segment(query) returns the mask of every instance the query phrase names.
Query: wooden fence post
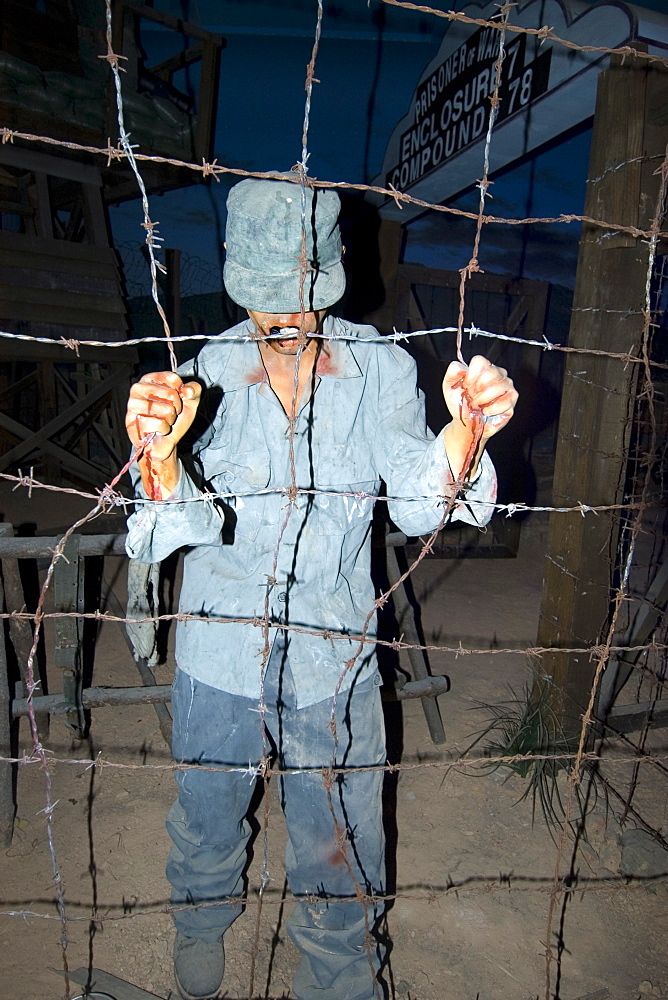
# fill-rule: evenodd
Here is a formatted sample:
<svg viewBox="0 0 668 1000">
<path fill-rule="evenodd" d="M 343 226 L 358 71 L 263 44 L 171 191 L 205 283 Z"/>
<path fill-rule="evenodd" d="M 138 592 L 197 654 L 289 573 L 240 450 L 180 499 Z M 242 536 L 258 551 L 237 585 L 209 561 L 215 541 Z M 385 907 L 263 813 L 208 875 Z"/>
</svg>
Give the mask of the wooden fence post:
<svg viewBox="0 0 668 1000">
<path fill-rule="evenodd" d="M 668 124 L 657 95 L 666 88 L 668 72 L 637 59 L 612 56 L 610 68 L 599 76 L 599 81 L 584 215 L 620 225 L 649 229 L 656 209 L 660 180 L 657 170 L 666 152 Z M 606 505 L 623 502 L 627 458 L 640 365 L 600 355 L 570 353 L 566 366 L 554 473 L 553 506 Z M 606 630 L 615 575 L 620 511 L 596 513 L 551 513 L 538 638 L 539 646 L 588 647 L 599 642 Z M 569 342 L 573 347 L 638 355 L 644 323 L 645 291 L 649 261 L 648 240 L 585 223 L 582 233 Z M 578 733 L 590 692 L 596 661 L 587 653 L 555 653 L 542 656 L 541 672 L 552 681 L 552 703 L 566 736 Z"/>
</svg>

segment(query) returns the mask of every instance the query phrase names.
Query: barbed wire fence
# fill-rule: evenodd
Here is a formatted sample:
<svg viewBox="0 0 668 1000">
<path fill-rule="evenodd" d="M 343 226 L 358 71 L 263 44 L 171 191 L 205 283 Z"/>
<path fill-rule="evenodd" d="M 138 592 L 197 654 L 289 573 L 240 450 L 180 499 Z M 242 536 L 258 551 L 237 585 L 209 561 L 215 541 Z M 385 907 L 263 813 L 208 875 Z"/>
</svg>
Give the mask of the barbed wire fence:
<svg viewBox="0 0 668 1000">
<path fill-rule="evenodd" d="M 625 365 L 639 366 L 642 384 L 638 395 L 649 401 L 651 437 L 647 451 L 650 457 L 657 453 L 658 433 L 653 410 L 654 372 L 668 368 L 668 366 L 651 358 L 651 341 L 656 312 L 665 297 L 665 261 L 657 265 L 657 248 L 659 240 L 668 238 L 661 228 L 665 213 L 668 178 L 668 152 L 659 165 L 661 184 L 653 220 L 649 229 L 615 224 L 605 220 L 571 214 L 547 218 L 503 218 L 486 213 L 489 181 L 489 151 L 494 138 L 494 128 L 503 68 L 504 45 L 507 32 L 530 34 L 574 50 L 631 56 L 668 67 L 668 60 L 627 47 L 613 49 L 602 46 L 581 46 L 560 37 L 548 25 L 535 30 L 512 24 L 513 3 L 504 3 L 496 17 L 490 20 L 474 18 L 452 11 L 446 12 L 395 0 L 381 1 L 411 11 L 418 11 L 449 19 L 492 28 L 499 33 L 498 57 L 495 66 L 495 87 L 491 98 L 487 132 L 484 147 L 483 173 L 478 185 L 481 193 L 478 212 L 469 212 L 423 201 L 396 189 L 344 182 L 316 180 L 308 175 L 308 136 L 314 75 L 323 15 L 322 0 L 314 0 L 317 16 L 313 49 L 306 76 L 306 99 L 300 158 L 296 168 L 295 184 L 301 189 L 302 211 L 302 256 L 300 262 L 302 297 L 302 330 L 304 314 L 303 289 L 308 261 L 306 254 L 306 225 L 304 210 L 306 188 L 354 190 L 379 193 L 393 199 L 399 207 L 410 203 L 425 209 L 462 216 L 475 224 L 475 234 L 470 261 L 461 271 L 460 306 L 457 326 L 393 334 L 395 341 L 435 334 L 455 334 L 457 351 L 461 359 L 462 336 L 492 338 L 522 343 L 544 351 L 572 352 L 605 356 Z M 624 233 L 648 243 L 649 254 L 644 301 L 642 337 L 636 353 L 617 353 L 553 344 L 548 341 L 504 337 L 497 333 L 464 326 L 464 309 L 468 278 L 479 268 L 478 251 L 487 225 L 524 225 L 540 223 L 585 223 L 615 233 Z M 569 846 L 569 837 L 574 821 L 578 788 L 587 779 L 586 768 L 605 759 L 606 766 L 632 763 L 637 770 L 644 765 L 666 772 L 667 757 L 646 750 L 643 738 L 631 754 L 613 756 L 588 749 L 594 724 L 594 705 L 601 676 L 612 654 L 625 650 L 664 655 L 668 646 L 664 642 L 650 641 L 639 645 L 621 646 L 616 642 L 619 615 L 628 595 L 629 582 L 635 556 L 636 542 L 644 527 L 646 512 L 656 508 L 658 498 L 651 476 L 651 461 L 647 461 L 636 474 L 632 492 L 622 503 L 605 505 L 583 502 L 570 506 L 539 506 L 520 503 L 494 505 L 509 517 L 528 511 L 590 517 L 601 511 L 617 511 L 626 518 L 620 542 L 620 559 L 623 569 L 612 599 L 613 612 L 606 635 L 600 644 L 581 648 L 535 647 L 523 649 L 477 649 L 425 643 L 409 644 L 401 638 L 392 641 L 380 640 L 368 633 L 376 611 L 387 603 L 392 593 L 413 571 L 429 552 L 438 532 L 449 520 L 456 504 L 457 493 L 464 485 L 465 468 L 450 497 L 443 497 L 443 514 L 441 523 L 431 537 L 422 541 L 420 553 L 400 579 L 379 597 L 369 611 L 361 634 L 351 637 L 359 643 L 355 655 L 343 665 L 336 691 L 332 693 L 332 713 L 342 680 L 365 649 L 380 644 L 398 650 L 411 648 L 427 651 L 441 651 L 466 656 L 482 653 L 489 655 L 510 652 L 539 657 L 546 652 L 568 655 L 578 651 L 590 654 L 596 665 L 588 706 L 583 716 L 577 749 L 570 753 L 553 753 L 545 756 L 516 754 L 494 757 L 470 754 L 458 759 L 380 765 L 376 768 L 356 768 L 355 771 L 380 770 L 394 772 L 429 768 L 442 772 L 452 768 L 462 771 L 496 763 L 506 764 L 543 759 L 562 765 L 568 773 L 568 791 L 560 833 L 557 839 L 553 878 L 544 884 L 523 884 L 516 878 L 513 885 L 501 883 L 468 888 L 472 892 L 539 892 L 547 894 L 548 906 L 545 945 L 545 998 L 551 999 L 556 957 L 552 931 L 558 906 L 577 890 L 562 871 Z M 9 609 L 1 615 L 3 619 L 32 622 L 34 628 L 32 648 L 27 666 L 29 680 L 27 694 L 33 748 L 31 754 L 16 758 L 3 758 L 5 763 L 15 763 L 21 768 L 39 767 L 44 776 L 47 838 L 57 909 L 57 914 L 28 908 L 2 910 L 3 915 L 59 921 L 60 939 L 66 996 L 71 994 L 68 964 L 68 924 L 89 919 L 89 915 L 72 914 L 66 900 L 58 860 L 55 834 L 57 806 L 52 797 L 51 778 L 54 767 L 78 766 L 102 771 L 109 768 L 128 769 L 142 768 L 147 774 L 166 771 L 175 772 L 203 766 L 184 763 L 134 765 L 101 757 L 75 760 L 55 757 L 43 746 L 38 732 L 32 700 L 40 686 L 34 674 L 34 659 L 43 625 L 49 619 L 72 617 L 107 622 L 138 621 L 97 611 L 90 613 L 47 612 L 44 604 L 57 562 L 64 557 L 66 544 L 72 533 L 103 511 L 113 508 L 128 510 L 134 502 L 120 490 L 119 484 L 130 463 L 110 482 L 94 493 L 63 488 L 37 481 L 32 475 L 0 475 L 2 479 L 28 491 L 29 498 L 33 491 L 42 489 L 78 495 L 93 502 L 90 512 L 71 526 L 55 547 L 41 591 L 36 611 L 32 613 L 17 608 Z M 106 0 L 108 32 L 108 50 L 101 57 L 109 62 L 117 93 L 120 141 L 118 145 L 99 148 L 61 141 L 5 128 L 0 129 L 3 143 L 17 141 L 65 147 L 70 150 L 91 153 L 112 160 L 127 160 L 136 174 L 143 198 L 143 226 L 146 231 L 145 243 L 150 264 L 150 282 L 145 281 L 135 263 L 125 274 L 126 286 L 140 294 L 150 294 L 160 313 L 164 328 L 164 337 L 136 338 L 118 345 L 92 341 L 63 340 L 63 352 L 76 351 L 80 343 L 107 349 L 132 343 L 163 342 L 171 350 L 171 340 L 230 340 L 227 334 L 172 337 L 159 299 L 158 274 L 163 267 L 155 254 L 159 252 L 157 225 L 150 217 L 147 197 L 141 182 L 140 166 L 143 161 L 186 167 L 216 180 L 225 174 L 243 177 L 271 178 L 279 176 L 278 172 L 256 172 L 230 168 L 216 163 L 193 164 L 162 157 L 140 154 L 134 150 L 124 129 L 120 56 L 113 52 L 111 41 L 111 4 Z M 299 773 L 293 770 L 272 767 L 265 727 L 265 706 L 262 684 L 270 653 L 272 632 L 301 632 L 326 642 L 350 641 L 351 635 L 320 628 L 306 628 L 274 621 L 270 614 L 269 598 L 276 583 L 276 570 L 283 537 L 288 522 L 294 515 L 297 498 L 304 495 L 345 496 L 375 501 L 375 495 L 366 493 L 335 493 L 325 490 L 304 489 L 298 485 L 294 462 L 295 404 L 297 399 L 300 350 L 296 358 L 293 414 L 290 420 L 289 437 L 291 468 L 290 482 L 279 488 L 239 493 L 211 494 L 178 503 L 210 501 L 215 497 L 225 499 L 271 493 L 281 494 L 285 499 L 285 512 L 278 533 L 272 566 L 265 585 L 264 614 L 258 617 L 215 619 L 181 613 L 148 616 L 144 621 L 207 621 L 210 628 L 235 622 L 244 622 L 248 628 L 259 628 L 261 695 L 258 707 L 263 749 L 261 761 L 242 771 L 267 783 L 271 775 Z M 321 769 L 324 787 L 328 791 L 333 828 L 354 888 L 349 903 L 362 902 L 366 916 L 366 944 L 369 960 L 373 967 L 369 913 L 381 902 L 395 898 L 425 898 L 425 893 L 398 892 L 378 898 L 360 883 L 349 855 L 349 843 L 338 825 L 331 794 L 332 783 L 338 773 L 350 775 L 350 770 L 338 764 L 336 757 L 336 735 L 334 731 L 331 766 Z M 283 904 L 279 892 L 270 885 L 266 864 L 269 832 L 268 821 L 268 797 L 265 793 L 265 810 L 262 827 L 263 848 L 262 881 L 257 893 L 247 892 L 241 901 L 257 906 L 255 931 L 252 945 L 248 997 L 255 996 L 255 964 L 260 946 L 259 924 L 262 907 L 270 903 Z M 102 922 L 132 919 L 156 913 L 172 913 L 184 907 L 162 906 L 158 908 L 135 909 L 130 913 L 114 913 L 112 906 L 104 916 L 96 914 L 95 919 Z M 639 677 L 652 677 L 660 691 L 665 677 L 663 665 L 656 667 L 647 659 L 633 665 Z M 215 284 L 215 275 L 194 263 L 192 274 L 186 277 L 186 287 L 200 288 Z M 440 898 L 462 889 L 453 886 L 431 886 L 427 895 Z M 50 339 L 0 332 L 1 337 L 54 344 Z M 137 254 L 127 247 L 120 247 L 123 260 L 136 258 Z M 599 891 L 607 891 L 611 884 L 605 879 L 593 888 Z M 364 339 L 386 343 L 388 338 L 381 335 Z M 147 439 L 134 454 L 133 459 L 145 448 L 151 448 Z M 159 501 L 150 499 L 137 502 L 150 505 Z M 419 503 L 424 497 L 402 498 Z M 236 904 L 241 900 L 236 897 L 227 901 Z M 635 886 L 629 883 L 625 888 L 631 892 Z M 239 770 L 215 767 L 216 771 Z M 380 498 L 381 503 L 393 498 Z M 172 352 L 172 368 L 176 362 Z"/>
<path fill-rule="evenodd" d="M 183 298 L 222 291 L 222 277 L 219 268 L 195 254 L 183 253 L 181 257 L 180 280 L 180 291 Z M 114 247 L 121 257 L 127 296 L 130 300 L 150 297 L 150 275 L 147 274 L 142 242 L 123 241 L 115 241 Z M 165 338 L 155 338 L 160 342 Z"/>
</svg>

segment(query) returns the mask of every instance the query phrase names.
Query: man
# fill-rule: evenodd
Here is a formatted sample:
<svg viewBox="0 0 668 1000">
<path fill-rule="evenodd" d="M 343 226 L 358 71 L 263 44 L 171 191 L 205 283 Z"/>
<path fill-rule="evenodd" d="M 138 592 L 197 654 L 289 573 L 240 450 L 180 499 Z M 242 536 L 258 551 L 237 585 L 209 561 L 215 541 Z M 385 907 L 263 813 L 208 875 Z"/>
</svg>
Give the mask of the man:
<svg viewBox="0 0 668 1000">
<path fill-rule="evenodd" d="M 412 358 L 391 342 L 367 342 L 376 331 L 326 315 L 344 291 L 336 193 L 306 189 L 306 275 L 303 268 L 301 187 L 286 180 L 244 180 L 229 195 L 224 278 L 229 295 L 248 311 L 249 319 L 208 345 L 179 373 L 148 374 L 131 390 L 127 426 L 134 446 L 155 433 L 138 463 L 142 495 L 162 502 L 139 505 L 129 524 L 128 553 L 145 562 L 156 561 L 187 545 L 180 608 L 205 620 L 178 623 L 173 705 L 175 759 L 206 765 L 176 774 L 180 794 L 166 821 L 173 845 L 167 868 L 176 907 L 175 975 L 183 998 L 217 996 L 224 972 L 223 934 L 240 913 L 250 828 L 246 816 L 253 788 L 247 771 L 274 751 L 281 774 L 280 795 L 289 835 L 286 863 L 291 890 L 297 901 L 287 929 L 304 956 L 292 987 L 299 1000 L 372 1000 L 382 952 L 374 934 L 385 884 L 381 798 L 384 733 L 373 644 L 347 637 L 359 635 L 375 599 L 369 573 L 371 515 L 382 477 L 386 485 L 390 516 L 409 536 L 430 532 L 443 520 L 446 499 L 460 475 L 469 481 L 453 515 L 472 523 L 486 523 L 495 497 L 493 468 L 484 452 L 485 441 L 511 418 L 517 395 L 505 372 L 480 357 L 448 368 L 443 386 L 452 421 L 436 439 L 427 429 Z M 205 428 L 191 454 L 179 457 L 177 445 L 196 417 L 203 385 Z M 474 434 L 482 427 L 482 440 L 473 454 Z"/>
</svg>

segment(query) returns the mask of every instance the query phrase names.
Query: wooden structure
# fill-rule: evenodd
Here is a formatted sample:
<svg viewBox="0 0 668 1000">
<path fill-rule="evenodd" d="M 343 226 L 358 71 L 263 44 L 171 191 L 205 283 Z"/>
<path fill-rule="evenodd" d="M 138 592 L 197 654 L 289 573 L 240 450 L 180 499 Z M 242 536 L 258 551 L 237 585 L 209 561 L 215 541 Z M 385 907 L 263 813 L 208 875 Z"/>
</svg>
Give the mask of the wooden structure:
<svg viewBox="0 0 668 1000">
<path fill-rule="evenodd" d="M 102 57 L 107 53 L 105 7 L 99 0 L 44 0 L 40 5 L 19 0 L 3 0 L 0 24 L 0 124 L 15 130 L 98 147 L 117 142 L 118 128 L 115 88 L 109 65 Z M 139 151 L 199 163 L 211 157 L 217 99 L 219 59 L 223 38 L 137 0 L 112 0 L 113 49 L 122 58 L 122 86 L 126 127 Z M 101 162 L 104 199 L 108 203 L 137 197 L 136 183 L 128 166 L 123 161 Z M 161 191 L 195 183 L 199 175 L 179 167 L 147 164 L 142 168 L 148 190 Z M 157 27 L 166 57 L 150 58 L 151 42 L 145 29 Z M 74 157 L 81 161 L 82 153 L 74 152 Z"/>
<path fill-rule="evenodd" d="M 467 337 L 465 350 L 470 354 L 480 353 L 511 371 L 521 391 L 522 409 L 505 433 L 493 441 L 504 501 L 527 502 L 527 477 L 533 432 L 532 426 L 525 417 L 533 412 L 542 355 L 536 347 L 512 342 L 512 338 L 540 340 L 544 334 L 549 288 L 549 283 L 478 272 L 467 281 L 464 323 L 511 338 L 507 340 L 479 338 L 470 344 Z M 437 270 L 418 265 L 401 264 L 397 268 L 393 284 L 394 328 L 407 332 L 455 325 L 459 309 L 460 272 Z M 433 551 L 437 557 L 511 557 L 516 556 L 522 522 L 515 518 L 495 518 L 486 534 L 468 526 L 454 525 L 443 531 Z M 440 386 L 445 368 L 454 356 L 454 334 L 429 334 L 405 345 L 415 355 L 418 365 L 418 379 L 426 394 L 428 419 L 434 430 L 442 427 L 447 419 Z"/>
<path fill-rule="evenodd" d="M 664 156 L 668 137 L 668 72 L 645 61 L 612 57 L 610 68 L 600 76 L 584 215 L 622 225 L 649 229 L 657 209 L 660 175 L 656 168 Z M 582 354 L 568 356 L 563 393 L 554 476 L 553 505 L 612 505 L 624 502 L 626 469 L 640 367 L 604 355 Z M 620 512 L 612 511 L 584 517 L 579 513 L 551 515 L 538 642 L 539 646 L 590 647 L 605 639 L 609 625 L 610 603 L 618 576 Z M 649 249 L 647 240 L 585 224 L 581 242 L 569 344 L 594 351 L 639 354 L 643 329 Z M 556 709 L 566 734 L 579 733 L 582 713 L 588 701 L 597 660 L 587 653 L 543 655 L 540 670 L 549 680 Z"/>
<path fill-rule="evenodd" d="M 109 243 L 99 167 L 8 145 L 0 146 L 0 193 L 3 227 L 0 231 L 0 328 L 8 332 L 55 341 L 51 344 L 2 338 L 0 376 L 0 471 L 41 464 L 52 477 L 61 472 L 87 484 L 100 484 L 122 465 L 127 449 L 123 433 L 122 400 L 137 355 L 133 348 L 63 348 L 61 341 L 93 340 L 122 343 L 128 331 L 119 262 Z"/>
<path fill-rule="evenodd" d="M 0 358 L 0 471 L 35 466 L 51 480 L 63 474 L 81 483 L 100 485 L 122 466 L 128 451 L 123 423 L 124 399 L 137 352 L 131 348 L 78 347 L 77 341 L 123 342 L 128 330 L 121 268 L 110 243 L 105 205 L 138 196 L 137 180 L 126 162 L 63 149 L 18 141 L 0 146 L 0 330 L 55 343 L 2 339 Z M 6 0 L 0 22 L 0 124 L 24 132 L 101 147 L 118 137 L 116 94 L 110 67 L 102 57 L 107 52 L 105 8 L 98 0 L 46 0 L 36 8 L 18 0 Z M 126 127 L 140 151 L 190 161 L 210 158 L 214 131 L 221 38 L 151 7 L 131 0 L 113 0 L 113 48 L 123 59 L 122 85 Z M 201 175 L 185 168 L 142 164 L 142 172 L 148 191 L 163 191 L 201 180 Z M 156 43 L 143 33 L 145 26 L 156 28 L 161 56 L 155 60 L 147 54 Z M 166 296 L 170 318 L 179 325 L 178 296 Z"/>
</svg>

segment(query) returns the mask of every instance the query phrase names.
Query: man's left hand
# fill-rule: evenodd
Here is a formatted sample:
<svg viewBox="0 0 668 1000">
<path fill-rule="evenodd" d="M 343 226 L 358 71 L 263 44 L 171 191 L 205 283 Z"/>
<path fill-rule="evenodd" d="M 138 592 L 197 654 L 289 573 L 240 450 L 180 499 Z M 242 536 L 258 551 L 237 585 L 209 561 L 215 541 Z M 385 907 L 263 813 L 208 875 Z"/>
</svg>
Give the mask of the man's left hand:
<svg viewBox="0 0 668 1000">
<path fill-rule="evenodd" d="M 495 366 L 482 356 L 474 356 L 468 367 L 455 360 L 448 367 L 443 382 L 443 390 L 445 402 L 454 421 L 463 425 L 471 434 L 474 430 L 475 415 L 480 413 L 484 416 L 483 437 L 488 438 L 499 431 L 512 418 L 518 395 L 505 369 Z"/>
<path fill-rule="evenodd" d="M 475 474 L 482 451 L 487 440 L 505 426 L 513 416 L 518 394 L 505 369 L 495 366 L 482 356 L 474 356 L 468 366 L 454 360 L 448 367 L 443 382 L 443 392 L 445 401 L 453 420 L 445 429 L 445 444 L 454 476 Z M 462 468 L 473 442 L 480 434 L 480 444 L 468 469 Z"/>
</svg>

